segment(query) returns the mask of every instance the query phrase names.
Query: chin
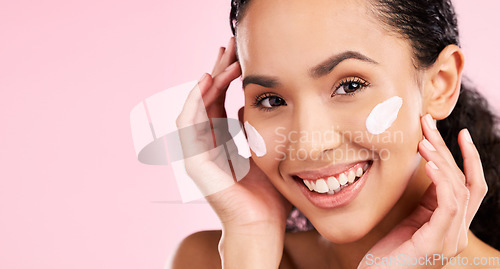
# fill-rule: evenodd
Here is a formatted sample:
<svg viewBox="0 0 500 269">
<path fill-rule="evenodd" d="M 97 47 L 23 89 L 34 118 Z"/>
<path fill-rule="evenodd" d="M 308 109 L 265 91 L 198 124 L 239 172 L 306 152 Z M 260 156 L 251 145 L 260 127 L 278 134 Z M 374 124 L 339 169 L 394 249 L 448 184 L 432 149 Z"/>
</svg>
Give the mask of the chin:
<svg viewBox="0 0 500 269">
<path fill-rule="evenodd" d="M 333 243 L 339 244 L 343 244 L 355 242 L 361 239 L 367 235 L 376 225 L 377 221 L 373 219 L 369 219 L 374 216 L 368 216 L 359 216 L 355 218 L 345 218 L 346 221 L 330 220 L 327 218 L 316 220 L 313 218 L 311 221 L 317 231 L 326 239 Z"/>
<path fill-rule="evenodd" d="M 359 179 L 360 189 L 359 193 L 346 203 L 340 206 L 335 205 L 330 208 L 320 207 L 315 204 L 324 205 L 319 203 L 310 203 L 302 201 L 297 201 L 296 207 L 299 208 L 323 237 L 333 243 L 340 244 L 352 243 L 362 239 L 374 230 L 390 213 L 408 186 L 410 175 L 406 175 L 386 181 L 382 179 L 387 178 L 387 174 L 382 173 L 382 165 L 378 162 L 374 162 L 366 170 L 364 175 Z M 327 205 L 331 204 L 323 203 Z"/>
</svg>

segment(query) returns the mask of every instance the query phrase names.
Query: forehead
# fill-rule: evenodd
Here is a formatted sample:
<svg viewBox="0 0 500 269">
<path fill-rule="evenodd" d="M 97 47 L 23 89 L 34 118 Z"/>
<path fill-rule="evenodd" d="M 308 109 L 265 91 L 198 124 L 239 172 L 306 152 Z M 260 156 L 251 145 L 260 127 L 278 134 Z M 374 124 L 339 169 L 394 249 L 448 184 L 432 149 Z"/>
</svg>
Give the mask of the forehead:
<svg viewBox="0 0 500 269">
<path fill-rule="evenodd" d="M 266 72 L 274 73 L 276 71 L 286 69 L 296 69 L 297 66 L 310 67 L 324 60 L 331 55 L 345 51 L 358 51 L 373 58 L 396 57 L 404 57 L 408 55 L 396 55 L 395 46 L 408 47 L 406 43 L 387 32 L 379 22 L 366 1 L 346 0 L 251 0 L 237 29 L 238 56 L 243 69 L 243 73 Z"/>
</svg>

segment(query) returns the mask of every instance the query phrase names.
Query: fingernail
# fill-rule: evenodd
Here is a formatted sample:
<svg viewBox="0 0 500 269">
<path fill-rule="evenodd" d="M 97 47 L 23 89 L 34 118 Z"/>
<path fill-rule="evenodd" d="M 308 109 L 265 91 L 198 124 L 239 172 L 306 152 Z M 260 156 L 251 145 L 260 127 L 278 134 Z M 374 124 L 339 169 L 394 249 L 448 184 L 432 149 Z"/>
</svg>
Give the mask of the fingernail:
<svg viewBox="0 0 500 269">
<path fill-rule="evenodd" d="M 469 131 L 468 132 L 468 128 L 467 130 L 466 128 L 464 133 L 466 141 L 472 144 L 473 144 L 473 141 Z"/>
<path fill-rule="evenodd" d="M 438 170 L 438 168 L 434 162 L 433 161 L 429 161 L 428 164 L 430 167 L 436 170 Z"/>
<path fill-rule="evenodd" d="M 422 142 L 425 148 L 426 148 L 431 151 L 436 151 L 436 150 L 433 146 L 427 139 L 423 139 Z"/>
<path fill-rule="evenodd" d="M 205 72 L 203 75 L 199 80 L 199 82 L 201 82 L 206 78 L 207 74 Z"/>
<path fill-rule="evenodd" d="M 436 130 L 437 128 L 435 123 L 431 115 L 430 114 L 426 114 L 424 117 L 424 119 L 429 127 L 433 130 Z"/>
</svg>

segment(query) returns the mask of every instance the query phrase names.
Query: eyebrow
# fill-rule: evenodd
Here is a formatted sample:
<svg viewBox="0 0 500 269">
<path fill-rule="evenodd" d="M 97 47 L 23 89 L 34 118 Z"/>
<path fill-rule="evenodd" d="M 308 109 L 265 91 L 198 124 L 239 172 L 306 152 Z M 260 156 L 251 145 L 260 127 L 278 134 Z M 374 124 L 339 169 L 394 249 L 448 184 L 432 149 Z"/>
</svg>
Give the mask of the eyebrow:
<svg viewBox="0 0 500 269">
<path fill-rule="evenodd" d="M 362 61 L 373 64 L 378 64 L 378 62 L 359 52 L 353 51 L 345 51 L 331 57 L 319 64 L 309 70 L 310 77 L 317 78 L 324 76 L 328 74 L 338 65 L 344 60 L 353 59 Z M 249 84 L 254 84 L 269 88 L 273 88 L 281 85 L 278 78 L 269 76 L 259 75 L 249 75 L 243 79 L 242 85 L 243 89 Z"/>
</svg>

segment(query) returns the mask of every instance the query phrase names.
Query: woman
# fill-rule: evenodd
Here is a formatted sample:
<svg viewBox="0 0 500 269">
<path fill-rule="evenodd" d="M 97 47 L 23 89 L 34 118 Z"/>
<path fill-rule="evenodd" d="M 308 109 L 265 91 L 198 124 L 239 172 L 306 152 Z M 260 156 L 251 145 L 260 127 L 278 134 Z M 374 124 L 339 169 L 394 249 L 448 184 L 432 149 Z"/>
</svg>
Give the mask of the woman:
<svg viewBox="0 0 500 269">
<path fill-rule="evenodd" d="M 242 75 L 246 106 L 240 112 L 252 151 L 250 172 L 238 183 L 206 196 L 221 221 L 223 232 L 200 232 L 185 239 L 174 256 L 172 268 L 351 268 L 449 268 L 480 267 L 478 257 L 499 257 L 499 252 L 476 237 L 468 228 L 487 192 L 486 175 L 491 187 L 498 185 L 497 150 L 498 138 L 492 125 L 494 119 L 475 92 L 467 89 L 461 83 L 464 58 L 459 45 L 455 14 L 448 0 L 421 1 L 375 0 L 371 1 L 293 0 L 288 1 L 266 0 L 237 1 L 232 2 L 231 25 L 235 36 L 226 49 L 222 48 L 212 74 L 203 76 L 195 90 L 200 92 L 209 118 L 225 118 L 224 101 L 225 91 L 232 80 Z M 225 176 L 199 160 L 186 167 L 200 186 Z M 315 229 L 297 233 L 286 233 L 286 221 L 292 205 L 306 216 Z M 179 127 L 194 123 L 195 109 L 188 104 L 201 101 L 191 94 L 178 120 Z M 487 198 L 492 206 L 480 214 L 496 218 L 498 204 L 494 188 Z M 477 223 L 477 233 L 494 235 L 497 221 Z M 480 157 L 468 130 L 482 152 Z M 489 268 L 500 265 L 488 263 L 482 266 Z M 491 150 L 488 156 L 484 148 Z"/>
</svg>

